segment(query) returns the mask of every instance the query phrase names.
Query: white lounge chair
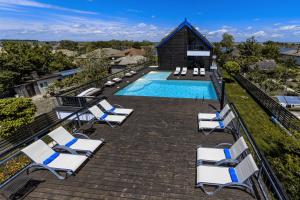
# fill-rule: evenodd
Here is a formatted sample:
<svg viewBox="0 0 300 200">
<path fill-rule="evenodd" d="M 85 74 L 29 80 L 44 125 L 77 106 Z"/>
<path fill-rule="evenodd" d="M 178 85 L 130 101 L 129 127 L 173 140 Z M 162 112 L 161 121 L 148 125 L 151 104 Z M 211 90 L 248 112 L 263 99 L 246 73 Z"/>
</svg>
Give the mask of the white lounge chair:
<svg viewBox="0 0 300 200">
<path fill-rule="evenodd" d="M 200 68 L 200 74 L 201 76 L 205 76 L 205 68 Z"/>
<path fill-rule="evenodd" d="M 101 89 L 100 88 L 96 88 L 92 87 L 93 88 L 90 88 L 86 90 L 85 90 L 76 96 L 79 97 L 83 97 L 96 95 L 100 93 L 101 91 Z"/>
<path fill-rule="evenodd" d="M 197 76 L 198 74 L 199 76 L 199 68 L 194 68 L 193 71 L 193 75 Z"/>
<path fill-rule="evenodd" d="M 215 163 L 215 165 L 230 164 L 236 164 L 240 162 L 236 159 L 238 159 L 244 151 L 245 152 L 248 148 L 248 147 L 243 137 L 240 137 L 233 145 L 225 143 L 218 144 L 215 148 L 208 148 L 200 146 L 198 146 L 197 151 L 197 164 L 201 164 L 203 162 Z M 226 146 L 224 145 L 232 146 L 228 149 L 229 148 L 217 148 L 221 146 Z"/>
<path fill-rule="evenodd" d="M 122 79 L 118 77 L 114 78 L 113 77 L 112 81 L 118 83 L 122 81 Z"/>
<path fill-rule="evenodd" d="M 108 81 L 103 85 L 108 86 L 112 86 L 116 83 L 112 81 Z"/>
<path fill-rule="evenodd" d="M 125 77 L 132 77 L 134 75 L 132 74 L 128 72 L 129 73 L 125 73 Z"/>
<path fill-rule="evenodd" d="M 133 70 L 129 72 L 133 75 L 137 74 L 137 72 Z"/>
<path fill-rule="evenodd" d="M 204 121 L 200 120 L 199 123 L 199 130 L 204 132 L 205 135 L 209 135 L 211 133 L 216 130 L 221 130 L 230 129 L 229 125 L 235 117 L 235 116 L 232 111 L 223 119 L 225 120 L 217 121 Z M 204 131 L 206 130 L 211 130 L 208 132 Z"/>
<path fill-rule="evenodd" d="M 130 115 L 133 111 L 133 109 L 128 109 L 122 107 L 122 106 L 115 104 L 113 107 L 107 100 L 103 99 L 105 100 L 100 101 L 99 104 L 107 113 L 119 115 Z"/>
<path fill-rule="evenodd" d="M 74 133 L 74 135 L 77 135 L 82 136 L 86 139 L 82 139 L 76 138 L 69 133 L 66 129 L 61 126 L 54 130 L 49 133 L 48 136 L 52 138 L 56 143 L 57 141 L 58 146 L 54 146 L 57 148 L 71 151 L 75 151 L 73 154 L 80 152 L 85 152 L 87 156 L 91 156 L 94 151 L 104 142 L 104 139 L 98 140 L 93 140 L 84 134 L 78 133 Z"/>
<path fill-rule="evenodd" d="M 197 165 L 197 181 L 196 186 L 201 188 L 207 195 L 212 195 L 219 191 L 225 187 L 237 188 L 242 189 L 248 190 L 252 195 L 254 194 L 252 185 L 250 179 L 252 176 L 256 174 L 259 170 L 251 154 L 250 154 L 240 162 L 235 168 L 229 167 L 225 167 L 206 165 Z M 210 186 L 214 186 L 217 188 L 213 191 L 209 192 L 204 188 L 206 185 Z"/>
<path fill-rule="evenodd" d="M 101 121 L 105 122 L 111 126 L 111 127 L 115 127 L 116 126 L 112 124 L 117 124 L 119 125 L 123 123 L 123 122 L 126 118 L 126 116 L 122 115 L 110 115 L 102 112 L 98 106 L 96 105 L 90 108 L 89 107 L 89 111 L 93 114 L 96 119 L 96 121 Z"/>
<path fill-rule="evenodd" d="M 27 173 L 30 173 L 30 169 L 44 169 L 48 170 L 52 173 L 59 179 L 64 179 L 69 175 L 71 175 L 75 173 L 82 164 L 89 158 L 84 155 L 76 155 L 56 152 L 52 149 L 45 143 L 41 140 L 38 140 L 21 150 L 24 153 L 33 161 L 33 163 L 29 165 L 28 170 L 27 168 Z M 57 172 L 66 172 L 66 176 L 62 176 Z"/>
<path fill-rule="evenodd" d="M 181 70 L 181 68 L 180 67 L 176 67 L 175 71 L 174 71 L 173 75 L 179 75 Z"/>
<path fill-rule="evenodd" d="M 223 120 L 226 114 L 230 111 L 230 107 L 229 104 L 226 104 L 222 110 L 220 111 L 222 112 L 210 113 L 199 113 L 198 116 L 198 120 L 214 120 L 218 121 L 219 120 Z"/>
<path fill-rule="evenodd" d="M 186 75 L 187 73 L 187 67 L 183 67 L 182 72 L 181 70 L 181 75 Z"/>
</svg>

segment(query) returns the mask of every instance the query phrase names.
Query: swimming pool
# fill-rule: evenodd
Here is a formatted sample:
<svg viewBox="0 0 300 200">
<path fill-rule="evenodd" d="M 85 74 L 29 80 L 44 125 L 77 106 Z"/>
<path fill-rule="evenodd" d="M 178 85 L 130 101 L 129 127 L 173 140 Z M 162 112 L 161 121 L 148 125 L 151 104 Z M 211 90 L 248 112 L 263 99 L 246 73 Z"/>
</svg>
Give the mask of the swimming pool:
<svg viewBox="0 0 300 200">
<path fill-rule="evenodd" d="M 217 100 L 217 96 L 213 85 L 211 81 L 201 81 L 179 80 L 167 80 L 167 78 L 172 72 L 162 72 L 152 71 L 115 93 L 115 95 L 128 96 L 141 96 L 156 97 L 179 98 L 207 99 L 213 100 Z"/>
</svg>

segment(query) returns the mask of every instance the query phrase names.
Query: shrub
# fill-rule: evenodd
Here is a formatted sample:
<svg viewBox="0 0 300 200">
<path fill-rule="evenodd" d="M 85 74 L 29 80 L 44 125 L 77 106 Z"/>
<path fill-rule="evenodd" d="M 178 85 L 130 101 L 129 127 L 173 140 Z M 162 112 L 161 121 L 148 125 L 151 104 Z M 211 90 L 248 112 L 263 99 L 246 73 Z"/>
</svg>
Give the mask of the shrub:
<svg viewBox="0 0 300 200">
<path fill-rule="evenodd" d="M 240 72 L 240 67 L 239 63 L 238 63 L 234 61 L 228 61 L 224 64 L 223 68 L 232 76 Z"/>
<path fill-rule="evenodd" d="M 230 101 L 234 103 L 250 131 L 255 139 L 256 143 L 263 152 L 277 176 L 284 186 L 291 199 L 300 199 L 300 153 L 300 146 L 299 133 L 293 133 L 293 137 L 289 136 L 279 127 L 270 121 L 270 117 L 251 97 L 241 86 L 236 83 L 226 84 L 226 91 Z"/>
<path fill-rule="evenodd" d="M 31 99 L 25 98 L 10 98 L 8 99 L 0 99 L 0 138 L 5 138 L 11 136 L 18 129 L 22 126 L 30 123 L 33 119 L 33 117 L 36 111 L 36 106 L 32 103 Z"/>
</svg>

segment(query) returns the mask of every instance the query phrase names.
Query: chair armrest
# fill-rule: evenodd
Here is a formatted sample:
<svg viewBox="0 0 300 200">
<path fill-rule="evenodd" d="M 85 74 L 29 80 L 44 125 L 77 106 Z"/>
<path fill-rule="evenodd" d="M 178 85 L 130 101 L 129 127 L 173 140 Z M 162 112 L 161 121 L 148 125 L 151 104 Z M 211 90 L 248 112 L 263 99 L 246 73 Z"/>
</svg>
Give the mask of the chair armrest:
<svg viewBox="0 0 300 200">
<path fill-rule="evenodd" d="M 114 108 L 115 107 L 123 108 L 124 107 L 118 104 L 114 104 Z"/>
<path fill-rule="evenodd" d="M 76 135 L 84 137 L 86 139 L 90 139 L 87 135 L 82 133 L 76 133 L 78 132 L 74 133 L 74 137 Z"/>
<path fill-rule="evenodd" d="M 219 166 L 219 165 L 232 164 L 237 164 L 240 162 L 238 160 L 232 159 L 224 159 L 222 160 L 221 160 L 215 163 L 214 165 Z"/>
<path fill-rule="evenodd" d="M 215 146 L 215 147 L 228 146 L 229 146 L 229 147 L 233 145 L 230 143 L 221 143 Z"/>
<path fill-rule="evenodd" d="M 64 150 L 74 155 L 78 155 L 78 154 L 75 150 L 65 146 L 61 145 L 56 145 L 56 146 L 52 148 L 55 150 Z"/>
</svg>

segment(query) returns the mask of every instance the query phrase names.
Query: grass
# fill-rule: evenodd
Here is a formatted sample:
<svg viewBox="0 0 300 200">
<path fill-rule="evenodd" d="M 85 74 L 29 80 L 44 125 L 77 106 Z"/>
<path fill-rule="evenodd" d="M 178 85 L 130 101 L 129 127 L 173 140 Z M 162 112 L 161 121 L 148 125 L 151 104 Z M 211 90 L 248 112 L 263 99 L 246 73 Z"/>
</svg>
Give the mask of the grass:
<svg viewBox="0 0 300 200">
<path fill-rule="evenodd" d="M 300 199 L 300 157 L 299 153 L 300 147 L 300 140 L 294 137 L 289 136 L 277 125 L 270 120 L 270 117 L 255 101 L 238 83 L 226 83 L 226 92 L 230 102 L 234 103 L 252 135 L 255 139 L 256 143 L 263 152 L 279 179 L 283 184 L 287 192 L 291 197 L 293 199 Z"/>
</svg>

